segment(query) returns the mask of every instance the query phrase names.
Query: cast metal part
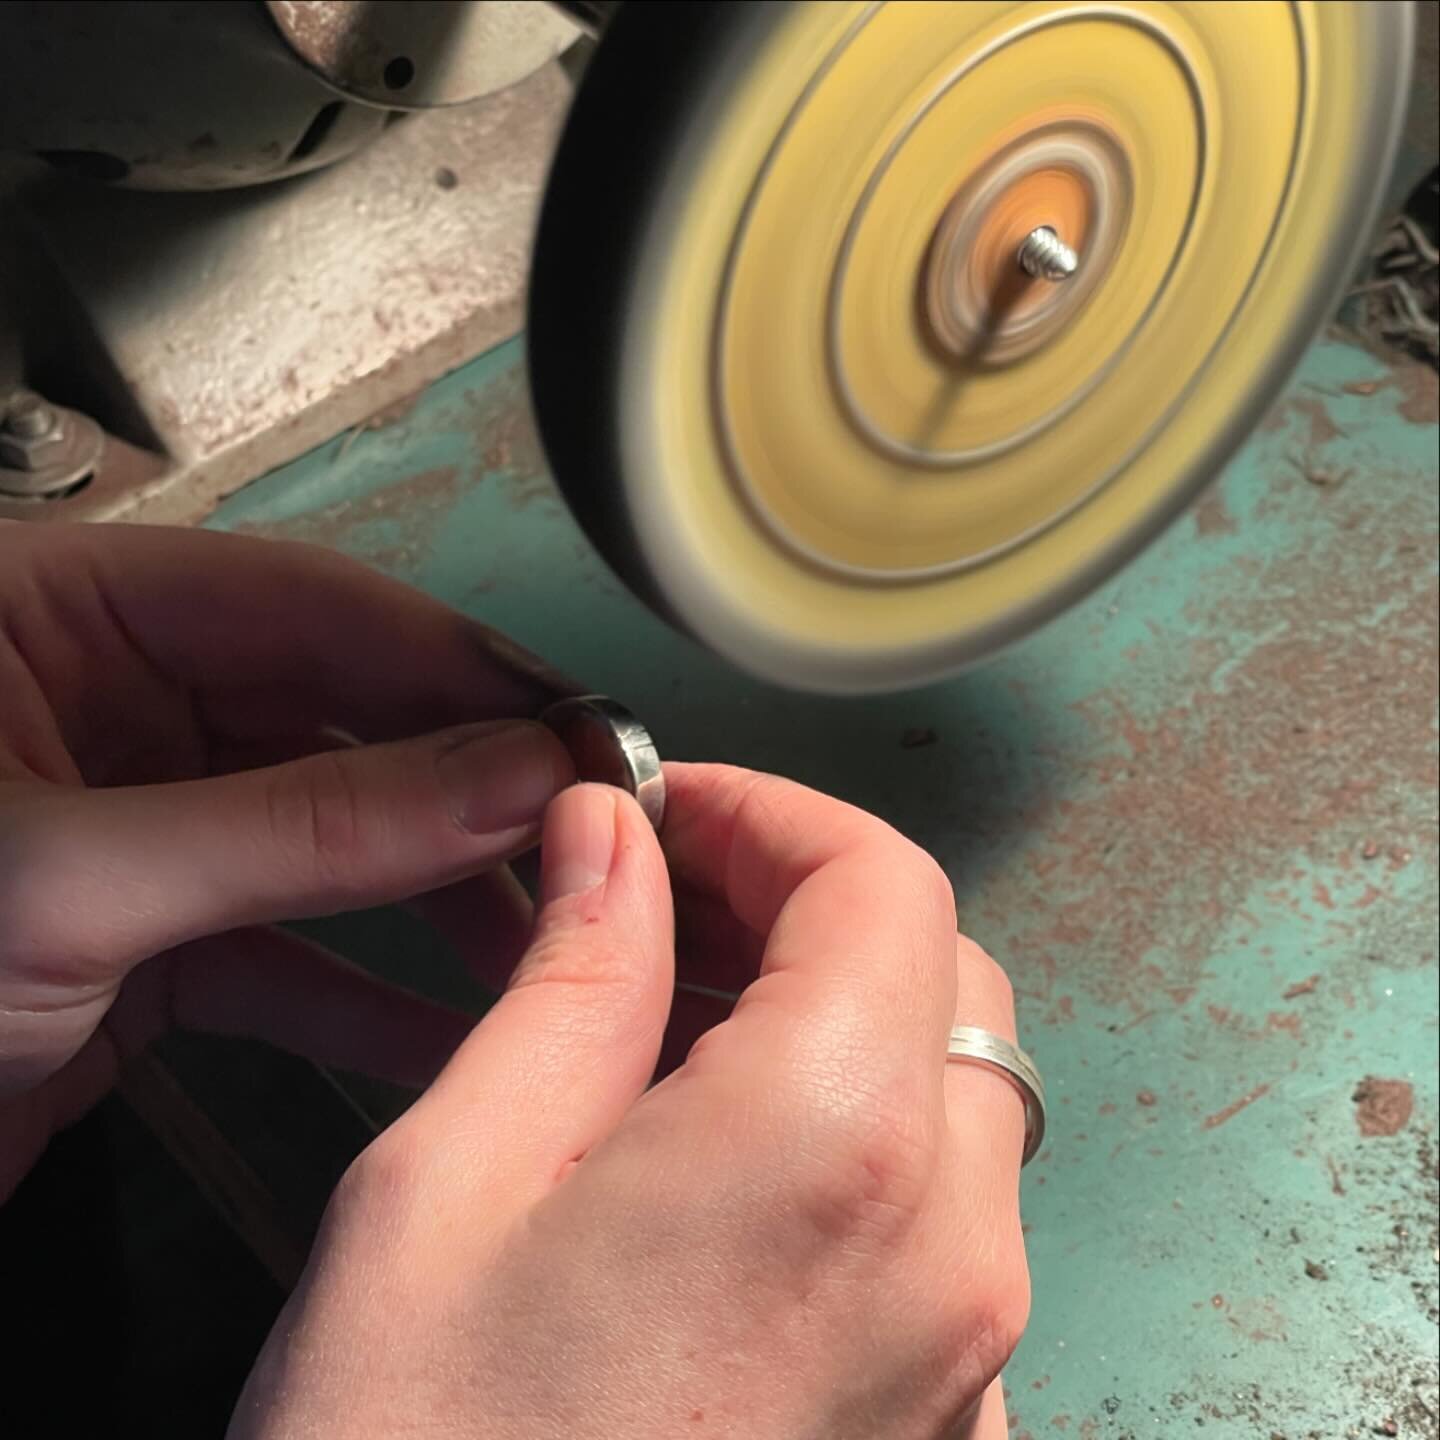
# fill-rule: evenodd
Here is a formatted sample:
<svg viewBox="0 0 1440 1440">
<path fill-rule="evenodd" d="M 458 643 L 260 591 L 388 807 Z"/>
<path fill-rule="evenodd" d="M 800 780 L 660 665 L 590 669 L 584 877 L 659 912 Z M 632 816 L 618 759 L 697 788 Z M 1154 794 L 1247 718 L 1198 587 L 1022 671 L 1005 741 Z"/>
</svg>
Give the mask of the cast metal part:
<svg viewBox="0 0 1440 1440">
<path fill-rule="evenodd" d="M 0 422 L 0 495 L 26 499 L 43 499 L 66 494 L 90 476 L 100 462 L 105 434 L 94 420 L 79 412 L 51 404 L 35 393 L 21 390 L 11 397 Z"/>
<path fill-rule="evenodd" d="M 538 71 L 582 34 L 581 24 L 554 7 L 517 0 L 477 0 L 473 3 L 280 0 L 264 5 L 225 0 L 78 0 L 64 5 L 0 4 L 0 51 L 7 63 L 0 91 L 0 150 L 33 155 L 68 173 L 126 188 L 169 190 L 230 189 L 310 172 L 353 154 L 381 133 L 397 111 L 455 105 L 498 93 Z"/>
<path fill-rule="evenodd" d="M 127 188 L 154 190 L 217 190 L 265 182 L 320 168 L 352 154 L 383 131 L 388 115 L 371 107 L 348 104 L 289 53 L 260 5 L 217 0 L 82 0 L 62 5 L 0 4 L 0 52 L 5 58 L 5 76 L 0 88 L 0 150 L 33 155 L 68 174 Z"/>
<path fill-rule="evenodd" d="M 582 34 L 582 25 L 553 6 L 514 0 L 472 0 L 468 3 L 422 0 L 267 0 L 266 8 L 283 42 L 323 81 L 349 100 L 386 109 L 421 109 L 469 102 L 513 85 L 561 53 Z"/>
<path fill-rule="evenodd" d="M 613 785 L 633 795 L 657 832 L 664 821 L 666 790 L 659 754 L 647 730 L 632 713 L 607 696 L 589 695 L 560 700 L 543 711 L 540 718 L 563 742 L 572 755 L 578 780 Z"/>
<path fill-rule="evenodd" d="M 64 375 L 68 389 L 53 396 L 82 406 L 108 433 L 104 457 L 89 485 L 45 507 L 0 496 L 0 518 L 192 523 L 210 512 L 220 498 L 336 435 L 348 455 L 386 442 L 375 434 L 435 380 L 514 336 L 523 324 L 523 296 L 535 218 L 553 150 L 574 89 L 559 65 L 551 63 L 520 84 L 470 105 L 421 110 L 384 129 L 372 146 L 295 184 L 160 200 L 108 186 L 71 183 L 35 168 L 14 196 L 13 223 L 0 235 L 0 387 Z M 280 64 L 324 104 L 339 103 L 269 37 Z M 382 112 L 346 104 L 344 111 L 383 120 Z M 0 29 L 20 7 L 0 4 Z M 18 342 L 12 362 L 5 341 Z"/>
<path fill-rule="evenodd" d="M 1098 0 L 1036 8 L 980 0 L 961 6 L 862 4 L 619 8 L 596 47 L 552 170 L 532 270 L 527 347 L 537 414 L 557 481 L 606 558 L 664 613 L 735 664 L 783 686 L 840 693 L 893 690 L 950 674 L 1037 627 L 1108 577 L 1199 493 L 1270 405 L 1348 279 L 1376 216 L 1404 119 L 1415 39 L 1411 5 L 1308 0 L 1257 6 L 1130 5 Z"/>
<path fill-rule="evenodd" d="M 593 38 L 601 34 L 620 7 L 622 0 L 552 0 L 556 7 L 565 13 Z"/>
</svg>

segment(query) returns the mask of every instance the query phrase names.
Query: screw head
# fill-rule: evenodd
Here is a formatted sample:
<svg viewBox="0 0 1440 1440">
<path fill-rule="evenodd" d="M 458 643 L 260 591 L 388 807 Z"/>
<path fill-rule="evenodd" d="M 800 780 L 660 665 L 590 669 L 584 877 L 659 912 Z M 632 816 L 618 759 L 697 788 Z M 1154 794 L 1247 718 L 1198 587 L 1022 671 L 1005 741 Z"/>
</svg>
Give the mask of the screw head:
<svg viewBox="0 0 1440 1440">
<path fill-rule="evenodd" d="M 1017 259 L 1022 269 L 1034 278 L 1055 282 L 1064 281 L 1074 274 L 1078 266 L 1078 257 L 1075 251 L 1061 240 L 1055 230 L 1049 226 L 1040 226 L 1030 232 L 1022 243 L 1017 254 Z"/>
</svg>

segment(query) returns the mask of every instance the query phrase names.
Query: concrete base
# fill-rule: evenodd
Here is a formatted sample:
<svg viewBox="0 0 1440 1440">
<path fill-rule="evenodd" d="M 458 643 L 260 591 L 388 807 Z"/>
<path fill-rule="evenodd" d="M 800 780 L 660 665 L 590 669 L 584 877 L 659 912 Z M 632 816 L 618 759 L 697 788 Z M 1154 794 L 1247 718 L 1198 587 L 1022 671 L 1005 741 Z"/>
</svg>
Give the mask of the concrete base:
<svg viewBox="0 0 1440 1440">
<path fill-rule="evenodd" d="M 414 114 L 392 123 L 373 145 L 340 166 L 269 186 L 225 193 L 163 194 L 113 190 L 45 172 L 21 185 L 17 199 L 43 304 L 27 306 L 26 351 L 40 356 L 46 394 L 94 414 L 115 438 L 92 484 L 64 502 L 0 504 L 0 516 L 31 519 L 114 519 L 185 522 L 203 518 L 222 497 L 337 433 L 393 413 L 434 379 L 520 330 L 533 223 L 571 84 L 557 62 L 509 90 L 473 105 Z"/>
</svg>

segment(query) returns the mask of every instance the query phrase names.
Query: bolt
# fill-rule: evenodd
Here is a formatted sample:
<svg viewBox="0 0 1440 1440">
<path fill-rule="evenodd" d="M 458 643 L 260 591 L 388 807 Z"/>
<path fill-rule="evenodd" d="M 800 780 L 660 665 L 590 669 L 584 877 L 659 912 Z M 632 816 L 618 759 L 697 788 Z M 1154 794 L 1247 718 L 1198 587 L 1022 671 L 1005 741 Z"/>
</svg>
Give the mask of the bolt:
<svg viewBox="0 0 1440 1440">
<path fill-rule="evenodd" d="M 1030 231 L 1017 251 L 1017 260 L 1022 269 L 1034 278 L 1058 282 L 1068 279 L 1077 270 L 1078 260 L 1076 252 L 1063 242 L 1052 227 L 1042 226 Z"/>
<path fill-rule="evenodd" d="M 19 438 L 34 440 L 49 436 L 58 426 L 58 417 L 54 409 L 40 396 L 30 393 L 22 392 L 11 401 L 4 418 L 4 428 L 7 433 Z"/>
</svg>

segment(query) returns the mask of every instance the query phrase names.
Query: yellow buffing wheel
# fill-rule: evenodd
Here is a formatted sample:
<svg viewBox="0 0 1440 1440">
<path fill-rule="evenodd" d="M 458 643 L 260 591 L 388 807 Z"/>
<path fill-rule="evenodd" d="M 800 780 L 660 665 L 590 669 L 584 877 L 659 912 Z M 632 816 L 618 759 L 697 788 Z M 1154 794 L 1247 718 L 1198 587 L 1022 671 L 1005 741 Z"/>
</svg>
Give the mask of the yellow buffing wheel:
<svg viewBox="0 0 1440 1440">
<path fill-rule="evenodd" d="M 1269 403 L 1335 301 L 1372 223 L 1402 119 L 1413 39 L 1410 5 L 1297 0 L 1031 4 L 973 3 L 621 5 L 581 83 L 547 193 L 533 269 L 529 342 L 535 405 L 557 478 L 588 531 L 625 577 L 687 630 L 746 669 L 784 684 L 839 693 L 896 688 L 951 672 L 1048 618 L 1113 571 L 1212 477 Z"/>
</svg>

